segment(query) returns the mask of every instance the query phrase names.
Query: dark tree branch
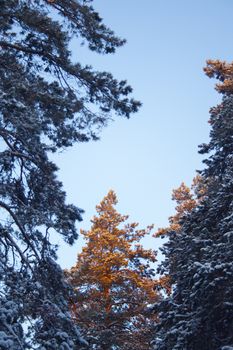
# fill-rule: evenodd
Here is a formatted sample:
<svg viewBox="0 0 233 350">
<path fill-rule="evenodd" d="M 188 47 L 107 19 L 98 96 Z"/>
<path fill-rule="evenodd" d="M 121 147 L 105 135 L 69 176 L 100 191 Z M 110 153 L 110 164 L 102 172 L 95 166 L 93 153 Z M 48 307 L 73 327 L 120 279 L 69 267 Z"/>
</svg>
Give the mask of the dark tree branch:
<svg viewBox="0 0 233 350">
<path fill-rule="evenodd" d="M 0 202 L 0 207 L 4 208 L 11 216 L 22 234 L 25 240 L 30 247 L 34 253 L 38 260 L 40 260 L 40 258 L 35 248 L 30 240 L 27 236 L 27 234 L 24 229 L 20 222 L 15 214 L 8 205 L 1 201 Z"/>
<path fill-rule="evenodd" d="M 15 250 L 16 249 L 20 256 L 22 260 L 23 261 L 24 261 L 29 268 L 31 268 L 29 263 L 27 259 L 24 255 L 20 248 L 11 236 L 7 231 L 6 229 L 4 233 L 6 237 L 11 243 L 13 247 L 14 245 Z"/>
</svg>

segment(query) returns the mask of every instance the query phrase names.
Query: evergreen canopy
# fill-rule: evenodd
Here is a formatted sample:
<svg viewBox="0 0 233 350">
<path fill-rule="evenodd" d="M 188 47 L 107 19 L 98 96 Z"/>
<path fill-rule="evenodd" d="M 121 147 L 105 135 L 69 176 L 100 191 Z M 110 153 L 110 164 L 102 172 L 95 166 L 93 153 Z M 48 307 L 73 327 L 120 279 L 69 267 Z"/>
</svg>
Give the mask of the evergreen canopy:
<svg viewBox="0 0 233 350">
<path fill-rule="evenodd" d="M 56 247 L 51 244 L 49 236 L 59 234 L 71 245 L 77 239 L 76 222 L 81 220 L 82 210 L 65 202 L 65 193 L 56 177 L 57 166 L 49 160 L 49 153 L 70 146 L 74 143 L 98 139 L 99 130 L 108 123 L 112 113 L 128 118 L 132 112 L 136 112 L 140 103 L 128 97 L 132 90 L 125 81 L 116 81 L 110 73 L 94 71 L 92 67 L 82 65 L 72 59 L 70 48 L 71 40 L 77 38 L 84 41 L 90 50 L 100 54 L 113 53 L 117 47 L 123 45 L 125 41 L 118 38 L 103 24 L 101 19 L 92 7 L 90 1 L 68 0 L 0 0 L 0 135 L 1 141 L 0 174 L 0 208 L 1 212 L 0 231 L 1 308 L 0 315 L 0 349 L 76 349 L 79 343 L 78 331 L 70 320 L 66 298 L 70 292 L 64 280 L 61 269 L 54 261 L 56 254 Z"/>
<path fill-rule="evenodd" d="M 220 61 L 209 61 L 205 72 L 210 76 L 215 76 L 220 79 L 221 83 L 217 85 L 217 90 L 223 93 L 223 98 L 220 104 L 210 110 L 210 120 L 211 130 L 209 143 L 200 146 L 200 153 L 210 155 L 204 161 L 206 168 L 201 172 L 204 189 L 204 195 L 192 210 L 180 217 L 178 230 L 170 230 L 169 241 L 164 247 L 165 261 L 161 267 L 161 271 L 170 276 L 170 280 L 173 287 L 173 294 L 154 309 L 160 312 L 160 323 L 157 328 L 155 349 L 164 350 L 210 350 L 231 349 L 233 344 L 233 266 L 232 262 L 233 250 L 233 88 L 233 71 L 232 66 Z"/>
</svg>

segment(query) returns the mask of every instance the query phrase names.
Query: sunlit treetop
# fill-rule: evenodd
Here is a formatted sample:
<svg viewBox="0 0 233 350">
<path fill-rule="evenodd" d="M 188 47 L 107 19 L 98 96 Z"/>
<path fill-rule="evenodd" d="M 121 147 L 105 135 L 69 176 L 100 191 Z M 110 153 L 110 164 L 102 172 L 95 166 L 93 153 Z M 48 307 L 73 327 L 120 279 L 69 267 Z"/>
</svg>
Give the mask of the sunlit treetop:
<svg viewBox="0 0 233 350">
<path fill-rule="evenodd" d="M 129 216 L 119 214 L 114 207 L 117 203 L 116 195 L 112 190 L 107 195 L 96 208 L 98 215 L 92 219 L 92 228 L 88 231 L 81 231 L 87 243 L 83 248 L 81 253 L 78 256 L 77 264 L 71 270 L 71 275 L 74 283 L 77 271 L 77 278 L 85 282 L 90 283 L 92 279 L 95 284 L 96 280 L 103 287 L 109 288 L 116 283 L 121 283 L 128 279 L 136 286 L 142 287 L 150 293 L 154 294 L 153 289 L 153 281 L 151 273 L 150 262 L 153 263 L 156 261 L 156 253 L 152 250 L 144 249 L 139 242 L 143 237 L 151 232 L 153 226 L 149 226 L 145 229 L 137 230 L 138 223 L 125 223 Z"/>
<path fill-rule="evenodd" d="M 224 61 L 216 60 L 207 60 L 207 64 L 205 68 L 204 69 L 204 73 L 211 78 L 215 78 L 219 80 L 221 82 L 216 84 L 216 90 L 220 92 L 220 93 L 224 93 L 228 95 L 233 93 L 233 63 L 228 63 Z"/>
<path fill-rule="evenodd" d="M 172 198 L 177 204 L 175 208 L 176 212 L 173 216 L 169 217 L 169 221 L 170 225 L 165 228 L 159 228 L 157 232 L 153 235 L 156 237 L 163 236 L 173 232 L 179 232 L 181 228 L 180 224 L 182 219 L 189 215 L 196 206 L 201 203 L 205 195 L 205 185 L 203 179 L 200 175 L 196 175 L 193 180 L 191 187 L 191 189 L 182 182 L 178 188 L 173 190 L 172 194 Z"/>
<path fill-rule="evenodd" d="M 127 223 L 128 216 L 119 214 L 116 209 L 117 199 L 116 195 L 112 189 L 96 208 L 98 214 L 91 220 L 92 225 L 89 231 L 81 231 L 87 243 L 78 256 L 76 265 L 66 272 L 67 278 L 76 291 L 76 297 L 71 302 L 71 307 L 75 322 L 83 326 L 88 333 L 95 349 L 95 343 L 94 339 L 98 339 L 97 349 L 111 349 L 110 344 L 118 344 L 117 349 L 131 349 L 137 338 L 140 343 L 140 349 L 146 349 L 151 338 L 152 319 L 157 317 L 152 313 L 148 313 L 148 307 L 159 299 L 157 288 L 160 282 L 156 281 L 153 266 L 156 260 L 156 253 L 151 249 L 145 249 L 139 241 L 152 231 L 153 225 L 149 226 L 145 229 L 137 229 L 138 223 Z M 108 340 L 106 336 L 104 330 L 108 333 Z"/>
</svg>

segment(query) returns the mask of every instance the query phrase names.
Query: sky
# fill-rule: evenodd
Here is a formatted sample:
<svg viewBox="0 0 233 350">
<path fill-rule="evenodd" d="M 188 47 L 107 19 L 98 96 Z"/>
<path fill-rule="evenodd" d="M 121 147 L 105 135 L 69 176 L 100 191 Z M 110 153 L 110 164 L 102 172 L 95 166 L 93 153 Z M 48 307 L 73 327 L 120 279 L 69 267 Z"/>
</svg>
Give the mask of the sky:
<svg viewBox="0 0 233 350">
<path fill-rule="evenodd" d="M 93 5 L 108 26 L 119 36 L 126 39 L 127 43 L 113 55 L 104 56 L 89 52 L 74 41 L 72 45 L 73 59 L 92 66 L 97 70 L 111 72 L 117 79 L 126 79 L 134 89 L 133 96 L 144 104 L 142 108 L 128 120 L 117 117 L 101 132 L 101 141 L 79 144 L 55 156 L 54 160 L 59 167 L 59 179 L 63 182 L 67 197 L 67 202 L 72 203 L 84 209 L 83 221 L 77 225 L 78 229 L 89 229 L 91 225 L 90 221 L 95 213 L 95 207 L 111 188 L 115 191 L 119 201 L 117 209 L 120 213 L 129 215 L 129 222 L 138 222 L 141 229 L 150 224 L 155 224 L 155 228 L 167 226 L 168 217 L 174 213 L 174 204 L 171 199 L 172 189 L 178 187 L 183 180 L 189 186 L 196 170 L 203 168 L 202 156 L 198 154 L 198 145 L 209 140 L 209 109 L 220 101 L 220 96 L 214 89 L 214 81 L 204 75 L 203 68 L 207 59 L 232 60 L 233 17 L 233 0 L 147 0 L 143 1 L 123 0 L 94 0 Z M 79 239 L 72 248 L 59 241 L 60 247 L 58 251 L 59 261 L 62 267 L 68 268 L 75 264 L 77 254 L 82 248 L 83 240 Z M 149 236 L 144 242 L 146 248 L 158 249 L 162 241 Z"/>
</svg>

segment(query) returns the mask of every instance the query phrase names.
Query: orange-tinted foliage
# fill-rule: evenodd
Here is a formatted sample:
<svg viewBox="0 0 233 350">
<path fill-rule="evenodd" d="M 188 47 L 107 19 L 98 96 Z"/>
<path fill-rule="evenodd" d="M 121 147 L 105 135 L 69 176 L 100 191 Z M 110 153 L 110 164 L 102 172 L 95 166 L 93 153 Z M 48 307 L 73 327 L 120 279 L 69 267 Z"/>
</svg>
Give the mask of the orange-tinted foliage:
<svg viewBox="0 0 233 350">
<path fill-rule="evenodd" d="M 92 228 L 88 231 L 81 231 L 85 238 L 86 244 L 78 256 L 76 265 L 71 270 L 66 272 L 67 277 L 77 292 L 76 297 L 72 306 L 73 316 L 76 322 L 86 329 L 90 336 L 101 337 L 103 330 L 109 329 L 114 330 L 115 343 L 121 344 L 121 349 L 130 349 L 130 339 L 135 340 L 136 335 L 140 336 L 142 342 L 140 349 L 149 349 L 148 340 L 142 334 L 148 335 L 151 324 L 150 318 L 155 317 L 154 315 L 146 316 L 148 312 L 148 305 L 159 299 L 155 289 L 156 283 L 150 264 L 156 261 L 155 251 L 144 249 L 139 242 L 145 235 L 149 234 L 153 226 L 149 226 L 144 230 L 137 230 L 138 223 L 126 223 L 128 217 L 118 213 L 115 208 L 117 201 L 116 194 L 111 190 L 108 194 L 96 208 L 97 214 L 92 220 Z"/>
<path fill-rule="evenodd" d="M 179 231 L 181 227 L 180 220 L 190 213 L 195 208 L 205 195 L 205 187 L 202 179 L 200 175 L 197 175 L 193 180 L 192 184 L 191 189 L 182 182 L 179 188 L 173 190 L 172 194 L 172 198 L 178 205 L 175 207 L 176 213 L 168 219 L 170 224 L 167 228 L 159 228 L 157 232 L 153 235 L 156 237 L 163 236 L 172 231 L 180 232 Z"/>
<path fill-rule="evenodd" d="M 216 84 L 216 88 L 219 92 L 228 94 L 232 94 L 233 92 L 233 62 L 231 63 L 226 63 L 225 61 L 215 60 L 207 60 L 207 66 L 204 68 L 205 74 L 211 78 L 214 77 L 218 79 L 221 83 Z"/>
</svg>

